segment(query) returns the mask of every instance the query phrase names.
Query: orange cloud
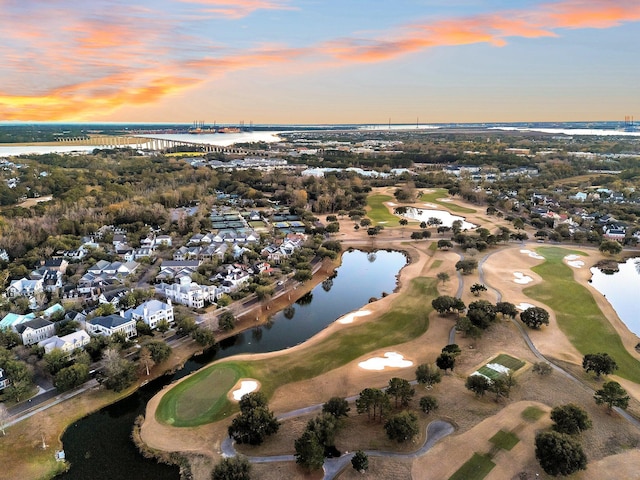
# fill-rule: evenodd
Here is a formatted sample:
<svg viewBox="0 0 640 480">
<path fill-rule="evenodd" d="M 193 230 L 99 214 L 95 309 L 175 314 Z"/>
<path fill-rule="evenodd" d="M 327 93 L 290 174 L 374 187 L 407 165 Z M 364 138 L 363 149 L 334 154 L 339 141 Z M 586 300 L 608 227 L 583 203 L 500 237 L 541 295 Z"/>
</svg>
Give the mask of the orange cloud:
<svg viewBox="0 0 640 480">
<path fill-rule="evenodd" d="M 342 60 L 366 62 L 374 62 L 388 60 L 402 55 L 437 46 L 455 46 L 479 43 L 487 43 L 497 46 L 506 46 L 508 37 L 537 38 L 547 36 L 558 36 L 554 30 L 574 28 L 606 28 L 640 20 L 640 4 L 636 1 L 622 0 L 614 3 L 608 0 L 578 1 L 571 0 L 563 2 L 544 4 L 532 11 L 516 10 L 436 21 L 406 26 L 400 34 L 390 40 L 385 39 L 360 41 L 352 39 L 345 39 L 326 43 L 322 48 L 329 55 Z"/>
<path fill-rule="evenodd" d="M 274 10 L 293 9 L 287 5 L 287 0 L 195 0 L 178 0 L 184 3 L 196 4 L 205 6 L 204 11 L 215 14 L 234 19 L 245 17 L 249 15 L 255 11 L 264 9 L 269 10 Z"/>
</svg>

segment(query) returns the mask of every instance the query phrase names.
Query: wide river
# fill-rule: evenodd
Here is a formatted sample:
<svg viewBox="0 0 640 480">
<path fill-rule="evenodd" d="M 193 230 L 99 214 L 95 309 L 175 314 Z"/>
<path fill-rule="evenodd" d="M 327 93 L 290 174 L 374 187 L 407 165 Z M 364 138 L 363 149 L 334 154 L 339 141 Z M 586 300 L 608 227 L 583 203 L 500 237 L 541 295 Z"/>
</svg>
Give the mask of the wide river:
<svg viewBox="0 0 640 480">
<path fill-rule="evenodd" d="M 158 464 L 154 461 L 145 459 L 139 454 L 130 437 L 135 417 L 144 413 L 147 402 L 166 385 L 208 364 L 214 360 L 242 353 L 260 353 L 284 349 L 303 342 L 340 317 L 367 304 L 372 296 L 378 298 L 384 293 L 393 293 L 397 282 L 397 275 L 407 261 L 403 253 L 392 251 L 378 251 L 370 253 L 355 250 L 343 253 L 341 265 L 332 279 L 317 286 L 290 309 L 276 314 L 271 326 L 257 328 L 240 334 L 221 343 L 221 350 L 194 357 L 180 370 L 172 375 L 166 375 L 142 387 L 130 396 L 82 419 L 69 427 L 62 438 L 67 460 L 72 464 L 70 470 L 57 478 L 85 480 L 123 480 L 136 479 L 175 480 L 179 478 L 178 468 Z"/>
</svg>

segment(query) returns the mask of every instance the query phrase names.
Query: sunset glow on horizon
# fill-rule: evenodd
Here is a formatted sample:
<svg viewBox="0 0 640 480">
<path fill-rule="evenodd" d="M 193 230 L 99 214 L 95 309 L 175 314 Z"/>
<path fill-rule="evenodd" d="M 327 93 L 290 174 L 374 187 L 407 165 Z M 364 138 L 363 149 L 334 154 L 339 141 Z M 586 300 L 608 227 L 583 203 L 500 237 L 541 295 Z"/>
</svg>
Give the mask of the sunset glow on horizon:
<svg viewBox="0 0 640 480">
<path fill-rule="evenodd" d="M 640 113 L 640 97 L 637 93 L 640 63 L 636 40 L 640 37 L 640 3 L 636 0 L 487 1 L 461 0 L 336 1 L 282 0 L 138 0 L 128 4 L 119 0 L 89 2 L 0 0 L 1 67 L 0 121 L 54 121 L 191 122 L 199 118 L 209 123 L 347 123 L 424 122 L 481 122 L 614 120 Z"/>
</svg>

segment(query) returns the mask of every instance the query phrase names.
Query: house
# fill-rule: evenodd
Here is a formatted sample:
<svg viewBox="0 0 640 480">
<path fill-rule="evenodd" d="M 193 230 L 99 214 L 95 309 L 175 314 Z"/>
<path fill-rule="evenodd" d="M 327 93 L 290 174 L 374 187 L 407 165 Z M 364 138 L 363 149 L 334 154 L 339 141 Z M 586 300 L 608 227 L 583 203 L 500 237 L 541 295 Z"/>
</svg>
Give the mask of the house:
<svg viewBox="0 0 640 480">
<path fill-rule="evenodd" d="M 55 335 L 45 340 L 39 342 L 37 346 L 44 348 L 45 354 L 49 353 L 56 348 L 66 353 L 70 353 L 74 350 L 82 348 L 90 342 L 90 337 L 85 330 L 80 330 L 61 337 Z"/>
<path fill-rule="evenodd" d="M 14 331 L 21 335 L 23 344 L 26 346 L 34 344 L 51 337 L 55 334 L 55 326 L 53 322 L 40 317 L 18 324 L 18 325 L 13 326 Z"/>
<path fill-rule="evenodd" d="M 170 247 L 172 246 L 172 238 L 168 235 L 160 235 L 156 237 L 155 241 L 155 245 L 164 245 Z"/>
<path fill-rule="evenodd" d="M 24 278 L 23 279 L 12 281 L 6 291 L 6 292 L 9 297 L 26 296 L 31 296 L 37 293 L 44 291 L 43 280 L 41 279 L 32 280 Z"/>
<path fill-rule="evenodd" d="M 10 259 L 8 254 L 5 249 L 0 249 L 0 260 L 4 261 L 5 262 L 9 262 Z"/>
<path fill-rule="evenodd" d="M 165 304 L 155 299 L 145 302 L 134 309 L 127 310 L 124 315 L 127 319 L 131 318 L 136 321 L 142 321 L 148 325 L 152 329 L 156 328 L 159 322 L 166 320 L 170 325 L 174 320 L 174 313 L 170 297 Z"/>
<path fill-rule="evenodd" d="M 161 280 L 176 278 L 180 276 L 190 275 L 195 272 L 202 262 L 199 260 L 186 260 L 178 261 L 174 260 L 170 261 L 167 260 L 162 262 L 160 271 L 156 278 L 156 279 Z"/>
<path fill-rule="evenodd" d="M 131 319 L 127 319 L 119 315 L 112 314 L 107 316 L 100 316 L 86 321 L 86 327 L 89 333 L 111 337 L 110 336 L 117 332 L 123 332 L 128 339 L 137 335 L 135 320 Z"/>
<path fill-rule="evenodd" d="M 3 318 L 0 322 L 0 329 L 12 328 L 13 326 L 35 318 L 35 314 L 31 313 L 26 315 L 21 315 L 14 313 L 9 313 L 3 317 Z"/>
<path fill-rule="evenodd" d="M 57 293 L 63 288 L 63 272 L 57 269 L 53 269 L 45 266 L 43 266 L 31 272 L 30 279 L 35 280 L 42 280 L 43 288 L 46 292 Z"/>
<path fill-rule="evenodd" d="M 610 224 L 603 227 L 603 238 L 610 240 L 623 241 L 626 236 L 626 227 L 621 225 L 614 224 Z"/>
<path fill-rule="evenodd" d="M 1 367 L 0 370 L 0 390 L 4 390 L 8 386 L 10 382 L 3 369 Z"/>
<path fill-rule="evenodd" d="M 181 277 L 178 283 L 170 284 L 161 283 L 155 286 L 156 292 L 177 303 L 193 308 L 204 308 L 205 303 L 215 301 L 218 290 L 216 286 L 202 286 L 194 282 L 188 277 Z"/>
<path fill-rule="evenodd" d="M 104 304 L 108 303 L 113 305 L 115 309 L 118 308 L 121 299 L 129 293 L 129 289 L 125 288 L 116 288 L 116 289 L 104 292 L 99 295 L 98 300 L 99 304 Z"/>
</svg>

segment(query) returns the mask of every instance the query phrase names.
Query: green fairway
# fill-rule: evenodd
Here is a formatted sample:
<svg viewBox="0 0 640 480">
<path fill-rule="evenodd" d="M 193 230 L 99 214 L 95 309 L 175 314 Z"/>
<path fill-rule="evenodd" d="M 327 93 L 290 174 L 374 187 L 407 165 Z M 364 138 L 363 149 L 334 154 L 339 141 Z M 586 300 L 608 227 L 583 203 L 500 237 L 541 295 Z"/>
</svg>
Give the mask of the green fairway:
<svg viewBox="0 0 640 480">
<path fill-rule="evenodd" d="M 640 363 L 626 351 L 618 334 L 599 308 L 590 292 L 586 288 L 574 281 L 572 269 L 562 262 L 565 255 L 580 253 L 556 247 L 542 247 L 536 250 L 547 259 L 544 263 L 532 268 L 544 281 L 539 284 L 525 289 L 524 293 L 530 297 L 546 304 L 554 310 L 560 328 L 581 354 L 605 352 L 612 356 L 620 368 L 614 373 L 634 382 L 640 383 Z"/>
<path fill-rule="evenodd" d="M 448 479 L 450 480 L 482 480 L 492 470 L 495 465 L 488 456 L 475 453 L 470 460 L 469 460 Z"/>
<path fill-rule="evenodd" d="M 528 421 L 533 422 L 537 421 L 543 416 L 545 412 L 541 409 L 534 406 L 530 406 L 523 410 L 521 414 L 522 418 Z"/>
<path fill-rule="evenodd" d="M 441 198 L 447 198 L 449 197 L 448 193 L 446 189 L 440 188 L 430 193 L 426 193 L 421 196 L 420 200 L 427 203 L 431 203 L 435 204 L 440 205 L 451 211 L 459 213 L 476 213 L 476 210 L 461 206 L 454 203 L 449 202 L 445 202 L 438 200 Z"/>
<path fill-rule="evenodd" d="M 498 448 L 509 451 L 520 441 L 518 437 L 513 433 L 509 432 L 503 431 L 505 430 L 500 430 L 492 437 L 488 440 L 492 443 Z"/>
<path fill-rule="evenodd" d="M 389 213 L 388 209 L 384 204 L 384 202 L 388 202 L 393 200 L 392 196 L 384 195 L 371 195 L 367 197 L 367 202 L 370 209 L 367 213 L 367 215 L 372 221 L 374 226 L 377 225 L 389 226 L 390 227 L 399 226 L 399 218 L 393 214 Z"/>
<path fill-rule="evenodd" d="M 216 370 L 232 369 L 237 373 L 235 378 L 250 377 L 261 381 L 261 390 L 269 397 L 279 386 L 314 377 L 339 367 L 373 350 L 403 343 L 418 337 L 427 330 L 432 309 L 430 300 L 437 296 L 436 279 L 420 277 L 412 280 L 408 291 L 396 299 L 389 311 L 374 322 L 355 324 L 313 345 L 268 359 L 253 361 L 227 361 L 214 364 L 199 371 L 167 392 L 161 400 L 156 412 L 156 418 L 163 423 L 183 427 L 199 425 L 219 420 L 234 412 L 238 406 L 227 400 L 224 386 L 209 392 L 201 383 L 208 383 L 217 377 L 212 376 Z M 182 416 L 183 408 L 177 407 L 189 398 L 197 400 L 198 407 L 188 408 L 188 416 Z"/>
</svg>

